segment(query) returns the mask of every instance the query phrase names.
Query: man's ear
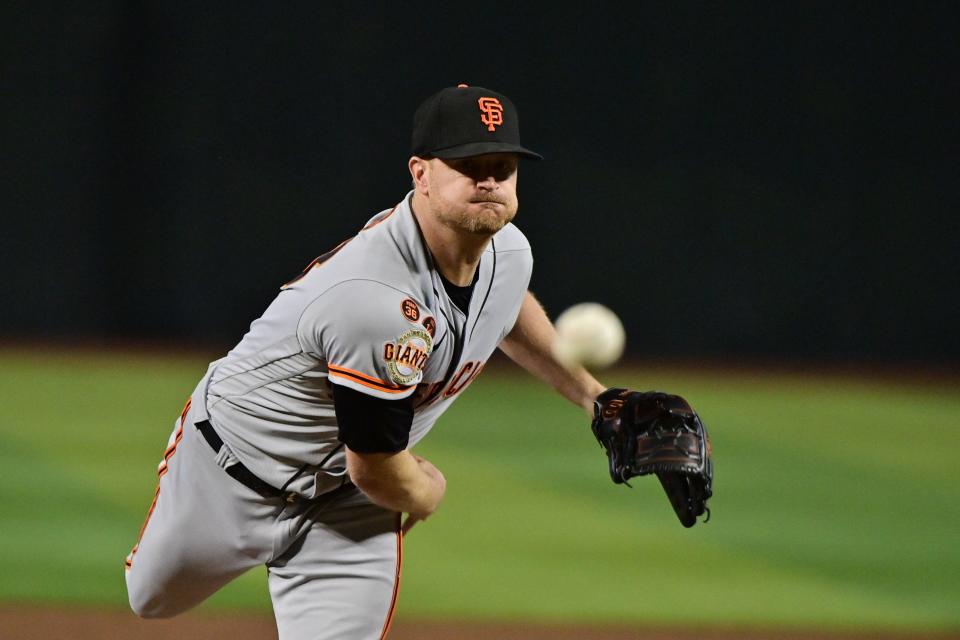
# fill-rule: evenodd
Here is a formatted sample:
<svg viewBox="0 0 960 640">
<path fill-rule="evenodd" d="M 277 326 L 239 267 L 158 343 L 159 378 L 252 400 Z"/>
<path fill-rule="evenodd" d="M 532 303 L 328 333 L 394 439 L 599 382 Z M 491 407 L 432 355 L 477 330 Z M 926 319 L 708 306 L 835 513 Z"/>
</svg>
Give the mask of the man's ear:
<svg viewBox="0 0 960 640">
<path fill-rule="evenodd" d="M 425 195 L 429 195 L 429 164 L 426 159 L 416 156 L 412 156 L 408 162 L 408 168 L 412 177 L 413 187 L 416 192 Z"/>
</svg>

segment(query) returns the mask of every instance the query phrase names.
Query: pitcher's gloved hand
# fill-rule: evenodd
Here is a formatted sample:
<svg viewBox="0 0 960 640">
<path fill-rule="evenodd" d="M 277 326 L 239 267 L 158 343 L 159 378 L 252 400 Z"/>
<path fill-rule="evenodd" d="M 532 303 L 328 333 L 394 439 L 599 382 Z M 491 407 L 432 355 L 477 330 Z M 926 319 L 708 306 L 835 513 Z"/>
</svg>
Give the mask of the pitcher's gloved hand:
<svg viewBox="0 0 960 640">
<path fill-rule="evenodd" d="M 594 404 L 593 432 L 607 453 L 611 478 L 616 483 L 626 483 L 631 477 L 656 473 L 681 523 L 686 527 L 692 527 L 700 516 L 706 512 L 708 521 L 711 513 L 705 504 L 712 495 L 713 472 L 710 441 L 706 429 L 697 414 L 682 397 L 659 392 L 641 392 L 611 387 L 599 395 Z"/>
</svg>

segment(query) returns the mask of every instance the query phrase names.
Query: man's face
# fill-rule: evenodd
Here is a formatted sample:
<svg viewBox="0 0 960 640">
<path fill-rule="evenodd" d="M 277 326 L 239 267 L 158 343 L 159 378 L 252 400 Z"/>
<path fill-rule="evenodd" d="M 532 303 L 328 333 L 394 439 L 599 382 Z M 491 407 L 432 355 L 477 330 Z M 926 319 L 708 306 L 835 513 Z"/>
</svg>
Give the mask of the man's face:
<svg viewBox="0 0 960 640">
<path fill-rule="evenodd" d="M 493 153 L 457 159 L 445 159 L 433 158 L 427 161 L 429 165 L 429 200 L 432 213 L 446 226 L 478 235 L 492 235 L 513 219 L 518 209 L 517 184 L 518 155 L 513 153 Z"/>
</svg>

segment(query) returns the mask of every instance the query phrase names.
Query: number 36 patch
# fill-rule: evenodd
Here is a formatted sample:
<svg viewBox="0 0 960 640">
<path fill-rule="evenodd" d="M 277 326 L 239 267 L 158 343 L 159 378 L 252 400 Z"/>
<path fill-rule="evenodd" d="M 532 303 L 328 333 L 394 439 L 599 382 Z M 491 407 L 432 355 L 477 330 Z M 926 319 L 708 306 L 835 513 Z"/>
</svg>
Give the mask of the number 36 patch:
<svg viewBox="0 0 960 640">
<path fill-rule="evenodd" d="M 383 350 L 383 358 L 387 365 L 390 376 L 394 383 L 405 385 L 412 382 L 419 376 L 432 351 L 432 339 L 428 332 L 421 328 L 412 328 L 405 332 L 393 342 L 385 342 Z"/>
</svg>

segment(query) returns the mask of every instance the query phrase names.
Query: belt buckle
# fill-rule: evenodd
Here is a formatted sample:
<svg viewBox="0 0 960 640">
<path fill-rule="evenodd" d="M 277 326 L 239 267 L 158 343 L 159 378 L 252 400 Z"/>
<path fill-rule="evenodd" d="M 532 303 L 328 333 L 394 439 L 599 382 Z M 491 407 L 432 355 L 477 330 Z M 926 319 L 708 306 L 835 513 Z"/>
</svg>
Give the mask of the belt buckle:
<svg viewBox="0 0 960 640">
<path fill-rule="evenodd" d="M 286 503 L 292 504 L 298 501 L 300 497 L 298 493 L 294 492 L 287 492 L 284 498 Z"/>
</svg>

